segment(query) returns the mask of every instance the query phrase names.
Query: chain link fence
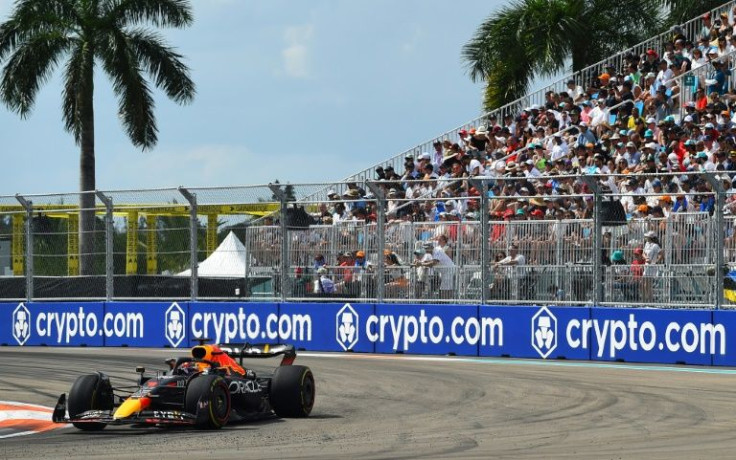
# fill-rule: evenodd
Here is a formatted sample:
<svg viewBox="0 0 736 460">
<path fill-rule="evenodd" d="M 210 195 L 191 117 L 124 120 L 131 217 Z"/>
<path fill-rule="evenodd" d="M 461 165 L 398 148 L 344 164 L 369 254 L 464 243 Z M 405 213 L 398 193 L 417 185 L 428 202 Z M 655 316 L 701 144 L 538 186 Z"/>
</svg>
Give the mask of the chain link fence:
<svg viewBox="0 0 736 460">
<path fill-rule="evenodd" d="M 80 193 L 0 197 L 0 294 L 7 300 L 119 299 L 241 299 L 247 301 L 460 302 L 504 304 L 620 305 L 650 307 L 706 308 L 732 306 L 736 285 L 729 274 L 736 259 L 736 220 L 729 210 L 734 197 L 718 186 L 724 182 L 715 174 L 700 174 L 711 185 L 684 196 L 635 195 L 607 190 L 597 176 L 576 177 L 587 186 L 579 195 L 495 196 L 490 190 L 505 178 L 466 178 L 480 193 L 449 198 L 440 191 L 453 184 L 442 180 L 426 186 L 430 192 L 411 198 L 395 195 L 389 183 L 375 182 L 212 188 L 191 188 L 95 192 L 92 226 L 81 227 Z M 673 202 L 681 199 L 714 204 L 710 211 L 673 212 Z M 642 206 L 667 211 L 665 215 L 641 212 Z"/>
</svg>

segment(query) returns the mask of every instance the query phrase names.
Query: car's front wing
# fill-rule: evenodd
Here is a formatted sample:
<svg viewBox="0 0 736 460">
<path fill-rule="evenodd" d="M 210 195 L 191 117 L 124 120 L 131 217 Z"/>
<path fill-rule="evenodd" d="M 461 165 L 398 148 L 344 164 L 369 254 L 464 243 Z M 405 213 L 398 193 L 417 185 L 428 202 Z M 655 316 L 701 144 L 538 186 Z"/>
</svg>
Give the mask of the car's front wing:
<svg viewBox="0 0 736 460">
<path fill-rule="evenodd" d="M 92 410 L 84 412 L 72 418 L 67 416 L 66 395 L 62 393 L 52 415 L 52 421 L 56 423 L 99 423 L 113 425 L 195 425 L 197 420 L 197 416 L 186 412 L 173 410 L 147 410 L 136 413 L 131 416 L 123 418 L 114 418 L 112 410 Z"/>
</svg>

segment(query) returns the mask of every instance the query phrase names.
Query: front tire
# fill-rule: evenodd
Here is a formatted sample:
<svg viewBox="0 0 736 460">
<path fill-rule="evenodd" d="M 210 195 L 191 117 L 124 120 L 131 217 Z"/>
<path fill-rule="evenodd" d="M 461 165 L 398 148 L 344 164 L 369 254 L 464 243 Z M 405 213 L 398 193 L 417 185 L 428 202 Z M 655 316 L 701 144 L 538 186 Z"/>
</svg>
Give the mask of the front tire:
<svg viewBox="0 0 736 460">
<path fill-rule="evenodd" d="M 73 419 L 85 412 L 91 410 L 113 410 L 113 393 L 109 380 L 101 378 L 100 374 L 90 374 L 78 377 L 72 386 L 69 394 L 67 406 L 69 412 L 69 416 Z M 76 428 L 86 431 L 98 431 L 104 429 L 106 425 L 105 423 L 72 423 Z"/>
<path fill-rule="evenodd" d="M 228 385 L 222 377 L 214 375 L 202 375 L 191 380 L 186 391 L 185 402 L 185 410 L 188 412 L 197 416 L 196 427 L 202 429 L 218 429 L 225 425 L 229 419 L 231 408 L 231 400 Z M 199 407 L 200 400 L 207 403 L 206 407 L 201 409 Z M 207 412 L 200 413 L 203 410 Z"/>
<path fill-rule="evenodd" d="M 310 369 L 306 366 L 291 365 L 278 367 L 273 376 L 270 389 L 270 398 L 271 406 L 276 414 L 280 417 L 292 417 L 299 418 L 306 417 L 311 413 L 315 399 L 315 383 L 313 375 Z"/>
</svg>

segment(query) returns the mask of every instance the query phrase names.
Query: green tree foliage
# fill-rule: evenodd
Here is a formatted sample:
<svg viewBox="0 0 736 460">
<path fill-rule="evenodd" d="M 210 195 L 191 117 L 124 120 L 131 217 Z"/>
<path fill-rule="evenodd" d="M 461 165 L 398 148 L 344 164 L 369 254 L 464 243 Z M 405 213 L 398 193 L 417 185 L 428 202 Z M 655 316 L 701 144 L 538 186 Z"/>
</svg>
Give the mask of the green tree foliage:
<svg viewBox="0 0 736 460">
<path fill-rule="evenodd" d="M 30 115 L 38 91 L 58 66 L 63 65 L 62 118 L 65 126 L 80 147 L 80 191 L 95 190 L 94 87 L 94 70 L 97 63 L 110 79 L 118 99 L 119 117 L 128 136 L 136 147 L 150 149 L 156 145 L 158 131 L 154 113 L 152 86 L 159 88 L 171 99 L 180 104 L 191 102 L 196 92 L 187 67 L 182 61 L 182 56 L 169 47 L 160 35 L 141 26 L 182 28 L 191 25 L 193 18 L 189 0 L 17 0 L 8 20 L 0 25 L 0 62 L 3 66 L 0 76 L 0 100 L 12 111 L 24 118 Z M 84 192 L 80 197 L 80 267 L 82 275 L 94 273 L 94 194 Z"/>
<path fill-rule="evenodd" d="M 549 77 L 563 70 L 577 71 L 662 32 L 672 25 L 694 17 L 722 3 L 709 0 L 593 0 L 518 0 L 490 15 L 478 28 L 473 37 L 462 48 L 462 58 L 467 67 L 470 78 L 475 82 L 482 81 L 486 83 L 483 105 L 486 110 L 492 110 L 521 97 L 529 92 L 529 84 L 535 76 Z"/>
</svg>

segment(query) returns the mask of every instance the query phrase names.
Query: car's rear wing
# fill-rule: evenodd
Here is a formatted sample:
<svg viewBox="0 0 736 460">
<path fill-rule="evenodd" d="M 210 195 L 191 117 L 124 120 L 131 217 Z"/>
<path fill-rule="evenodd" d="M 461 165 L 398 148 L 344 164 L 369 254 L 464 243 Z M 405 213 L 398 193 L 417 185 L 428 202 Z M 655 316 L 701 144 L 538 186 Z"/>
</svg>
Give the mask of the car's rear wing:
<svg viewBox="0 0 736 460">
<path fill-rule="evenodd" d="M 239 346 L 231 344 L 217 345 L 221 350 L 234 359 L 239 359 L 242 364 L 242 358 L 271 358 L 279 356 L 283 356 L 280 365 L 291 365 L 296 357 L 296 350 L 294 346 L 289 344 L 270 344 L 266 343 L 252 344 L 247 343 Z"/>
</svg>

